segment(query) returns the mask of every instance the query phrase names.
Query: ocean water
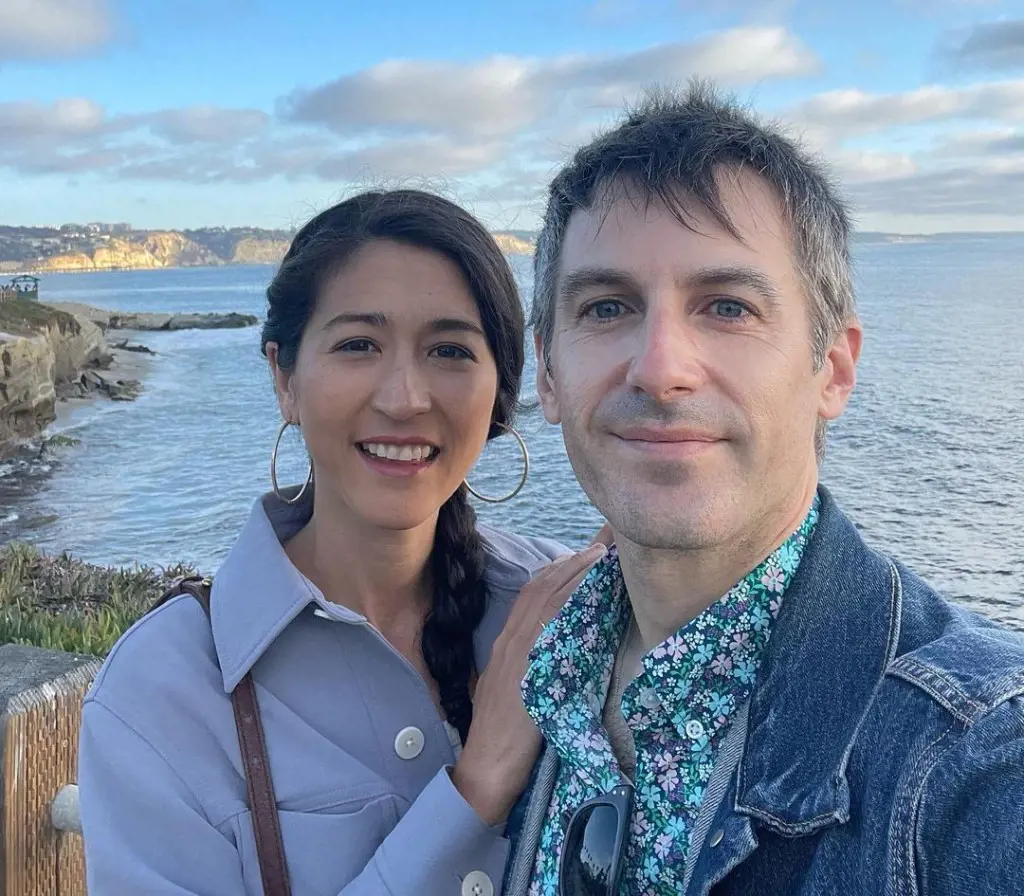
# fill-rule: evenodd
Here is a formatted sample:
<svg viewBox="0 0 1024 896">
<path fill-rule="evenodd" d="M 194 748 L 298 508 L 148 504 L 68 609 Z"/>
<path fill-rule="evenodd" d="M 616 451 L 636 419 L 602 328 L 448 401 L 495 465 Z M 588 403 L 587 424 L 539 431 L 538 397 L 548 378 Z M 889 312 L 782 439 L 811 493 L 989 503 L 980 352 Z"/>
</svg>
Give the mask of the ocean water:
<svg viewBox="0 0 1024 896">
<path fill-rule="evenodd" d="M 1024 237 L 1015 235 L 948 239 L 917 243 L 858 245 L 856 251 L 859 309 L 867 331 L 857 390 L 844 418 L 833 429 L 823 478 L 870 542 L 907 563 L 942 591 L 1004 622 L 1024 629 Z M 265 362 L 259 352 L 259 329 L 142 334 L 140 340 L 158 352 L 142 396 L 135 404 L 93 403 L 74 412 L 62 428 L 81 442 L 35 461 L 0 466 L 0 540 L 24 539 L 47 551 L 67 550 L 91 561 L 112 564 L 193 562 L 206 572 L 215 570 L 257 497 L 269 487 L 268 463 L 279 419 Z M 270 266 L 50 275 L 41 284 L 45 298 L 136 311 L 242 311 L 262 316 Z M 535 411 L 519 421 L 534 461 L 530 481 L 518 498 L 508 504 L 480 507 L 481 518 L 525 533 L 542 534 L 581 546 L 600 520 L 576 484 L 558 432 Z M 489 448 L 470 480 L 478 490 L 499 495 L 518 478 L 518 451 L 508 438 Z M 306 469 L 296 442 L 285 442 L 280 467 L 283 480 L 298 481 Z M 531 356 L 524 379 L 524 399 L 532 397 L 535 366 Z M 528 259 L 514 259 L 524 289 L 530 282 Z"/>
</svg>

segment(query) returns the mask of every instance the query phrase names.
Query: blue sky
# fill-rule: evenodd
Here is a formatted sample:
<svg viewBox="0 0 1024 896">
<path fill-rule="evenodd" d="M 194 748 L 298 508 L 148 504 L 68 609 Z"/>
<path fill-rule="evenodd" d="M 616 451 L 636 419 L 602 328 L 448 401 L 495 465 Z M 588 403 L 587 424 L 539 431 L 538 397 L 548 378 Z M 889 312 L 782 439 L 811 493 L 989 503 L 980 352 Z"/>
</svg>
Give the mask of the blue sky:
<svg viewBox="0 0 1024 896">
<path fill-rule="evenodd" d="M 147 228 L 219 225 L 295 226 L 324 205 L 368 184 L 413 184 L 437 189 L 463 202 L 496 229 L 535 227 L 545 184 L 561 160 L 652 83 L 679 82 L 694 74 L 711 77 L 766 114 L 782 119 L 807 145 L 830 161 L 864 228 L 906 231 L 1024 229 L 1024 0 L 521 0 L 517 3 L 292 0 L 0 0 L 0 207 L 0 224 L 124 221 Z"/>
</svg>

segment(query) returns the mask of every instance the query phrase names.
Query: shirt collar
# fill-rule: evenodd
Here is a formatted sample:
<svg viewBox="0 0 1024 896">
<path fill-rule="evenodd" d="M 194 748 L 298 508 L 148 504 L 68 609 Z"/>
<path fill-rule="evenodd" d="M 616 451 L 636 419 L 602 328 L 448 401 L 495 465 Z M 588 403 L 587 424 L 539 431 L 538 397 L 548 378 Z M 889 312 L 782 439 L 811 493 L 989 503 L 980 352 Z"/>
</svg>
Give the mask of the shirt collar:
<svg viewBox="0 0 1024 896">
<path fill-rule="evenodd" d="M 541 634 L 530 655 L 522 690 L 528 711 L 556 749 L 570 763 L 579 753 L 572 744 L 560 743 L 570 731 L 574 737 L 587 736 L 592 751 L 595 739 L 603 729 L 602 715 L 616 656 L 628 623 L 630 608 L 617 550 L 613 549 L 592 569 Z M 799 529 L 724 595 L 678 631 L 644 656 L 642 664 L 649 675 L 656 667 L 671 664 L 682 635 L 690 626 L 700 626 L 735 613 L 737 605 L 751 589 L 750 585 L 772 575 L 779 603 L 798 568 L 805 548 L 818 522 L 820 499 L 816 496 Z M 688 719 L 685 688 L 665 696 L 663 703 L 681 737 Z M 565 693 L 546 694 L 542 681 L 554 666 L 564 670 L 558 681 L 565 685 Z M 581 775 L 589 776 L 588 770 L 580 768 Z M 778 609 L 778 604 L 772 607 L 772 616 Z"/>
<path fill-rule="evenodd" d="M 366 623 L 364 616 L 329 600 L 293 565 L 282 545 L 309 523 L 313 510 L 313 492 L 307 489 L 306 497 L 291 506 L 270 492 L 257 500 L 235 543 L 214 576 L 211 594 L 211 626 L 225 691 L 230 693 L 285 628 L 311 604 L 332 620 L 353 624 Z M 485 578 L 491 587 L 515 593 L 530 579 L 531 571 L 515 559 L 514 553 L 504 542 L 502 533 L 480 527 L 485 553 Z M 282 490 L 287 498 L 297 493 L 298 487 Z"/>
</svg>

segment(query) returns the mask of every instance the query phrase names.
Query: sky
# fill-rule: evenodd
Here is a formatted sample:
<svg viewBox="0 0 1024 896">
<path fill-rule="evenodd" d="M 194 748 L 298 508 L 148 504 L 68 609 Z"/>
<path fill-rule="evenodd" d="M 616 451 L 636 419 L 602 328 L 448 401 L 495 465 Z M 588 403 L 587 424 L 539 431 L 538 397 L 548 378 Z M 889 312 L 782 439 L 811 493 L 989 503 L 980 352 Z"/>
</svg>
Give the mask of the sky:
<svg viewBox="0 0 1024 896">
<path fill-rule="evenodd" d="M 609 126 L 652 85 L 679 85 L 694 75 L 711 79 L 794 136 L 830 165 L 861 229 L 910 233 L 961 230 L 1024 230 L 1024 0 L 516 0 L 434 0 L 0 0 L 0 225 L 47 225 L 90 221 L 128 222 L 139 228 L 183 228 L 224 225 L 293 229 L 334 201 L 370 186 L 414 186 L 437 190 L 465 205 L 494 229 L 535 229 L 543 209 L 545 186 L 574 148 Z"/>
</svg>

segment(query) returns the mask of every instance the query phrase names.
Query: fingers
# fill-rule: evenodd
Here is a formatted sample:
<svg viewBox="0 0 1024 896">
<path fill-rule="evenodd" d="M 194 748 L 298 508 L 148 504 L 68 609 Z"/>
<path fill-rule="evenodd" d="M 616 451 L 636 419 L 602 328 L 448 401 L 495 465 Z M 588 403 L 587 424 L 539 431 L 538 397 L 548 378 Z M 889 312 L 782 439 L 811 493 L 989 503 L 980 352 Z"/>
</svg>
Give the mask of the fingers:
<svg viewBox="0 0 1024 896">
<path fill-rule="evenodd" d="M 595 563 L 608 553 L 603 543 L 596 543 L 577 553 L 565 555 L 550 563 L 524 587 L 508 619 L 503 635 L 507 632 L 511 638 L 516 631 L 532 640 L 537 635 L 536 626 L 546 624 L 563 605 L 571 592 Z"/>
<path fill-rule="evenodd" d="M 580 578 L 597 562 L 607 554 L 607 548 L 603 542 L 595 542 L 578 552 L 569 556 L 556 570 L 552 570 L 550 585 L 550 590 L 556 592 L 561 591 L 575 579 Z"/>
<path fill-rule="evenodd" d="M 607 547 L 611 547 L 614 543 L 614 534 L 609 523 L 606 521 L 592 539 L 591 544 L 595 544 L 599 543 L 603 544 Z"/>
</svg>

